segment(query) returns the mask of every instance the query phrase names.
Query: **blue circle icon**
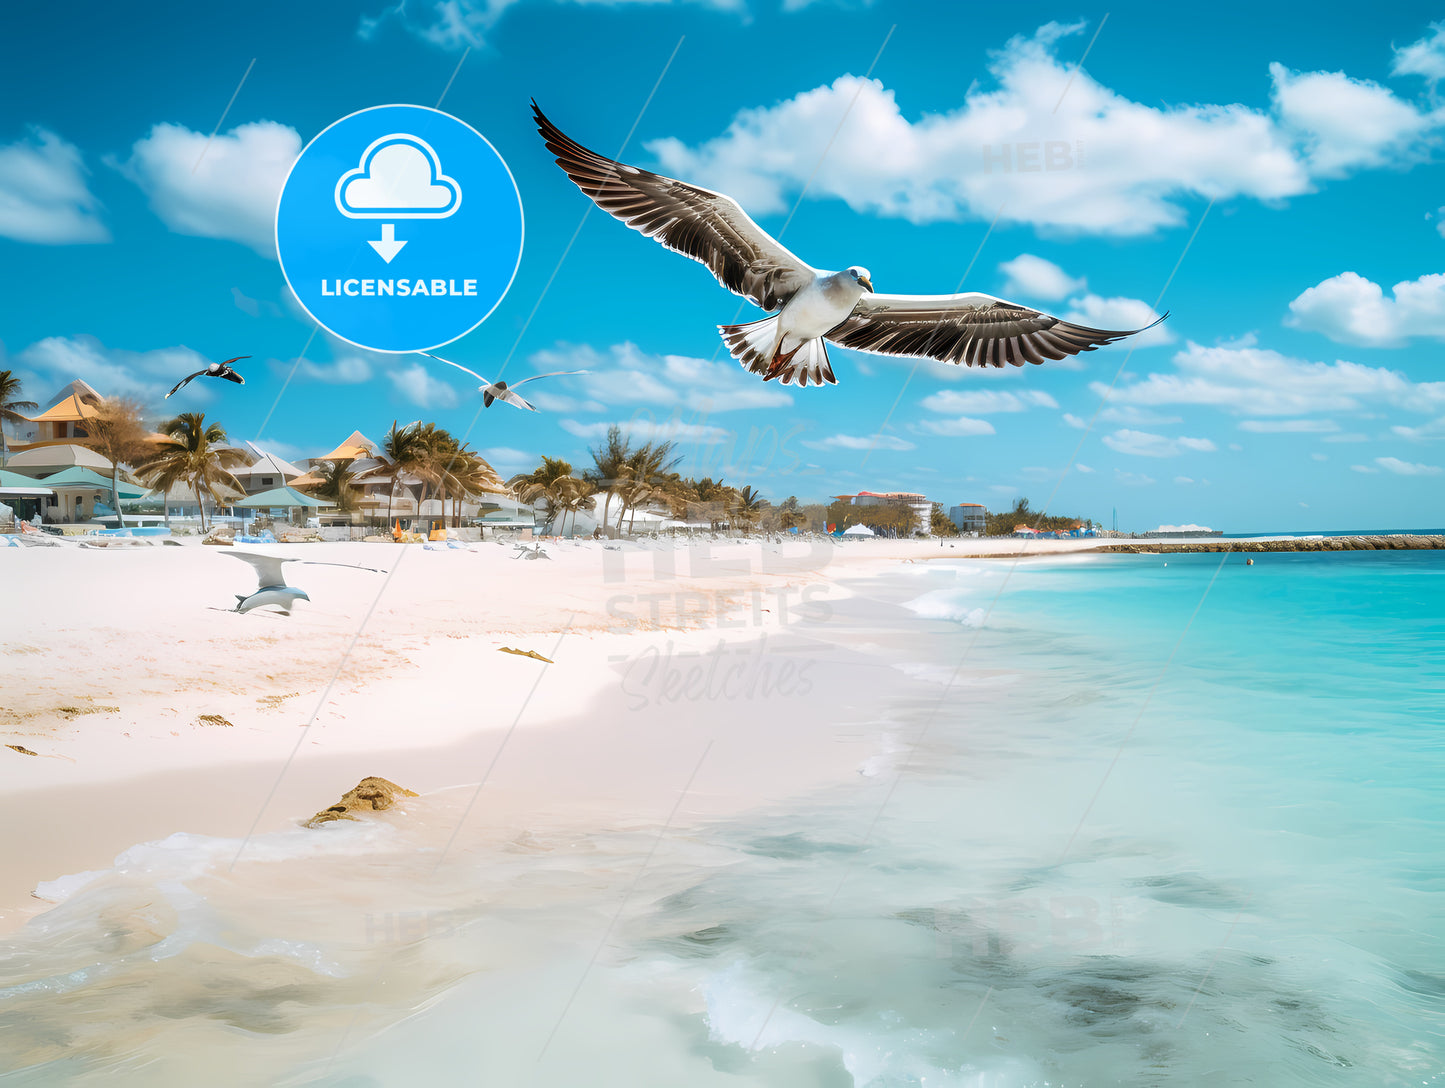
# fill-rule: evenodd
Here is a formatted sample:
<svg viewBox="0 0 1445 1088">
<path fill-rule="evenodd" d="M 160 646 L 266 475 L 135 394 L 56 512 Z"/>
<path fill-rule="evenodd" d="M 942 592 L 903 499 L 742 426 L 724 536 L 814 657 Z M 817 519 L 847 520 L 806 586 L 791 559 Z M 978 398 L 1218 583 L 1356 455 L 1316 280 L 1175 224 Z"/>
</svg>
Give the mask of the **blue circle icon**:
<svg viewBox="0 0 1445 1088">
<path fill-rule="evenodd" d="M 413 105 L 385 105 L 359 111 L 331 124 L 309 143 L 293 165 L 281 193 L 276 215 L 276 244 L 283 275 L 301 305 L 321 326 L 348 343 L 380 352 L 401 353 L 431 350 L 460 338 L 481 324 L 506 295 L 521 260 L 523 216 L 519 193 L 508 167 L 486 138 L 464 122 L 439 110 Z"/>
</svg>

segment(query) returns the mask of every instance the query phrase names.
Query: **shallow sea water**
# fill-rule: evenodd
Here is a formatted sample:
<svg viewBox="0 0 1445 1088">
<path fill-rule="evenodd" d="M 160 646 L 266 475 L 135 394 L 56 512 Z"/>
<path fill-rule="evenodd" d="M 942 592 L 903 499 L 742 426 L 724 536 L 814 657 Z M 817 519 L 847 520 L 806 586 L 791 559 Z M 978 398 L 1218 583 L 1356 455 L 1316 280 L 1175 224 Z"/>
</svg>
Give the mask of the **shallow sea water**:
<svg viewBox="0 0 1445 1088">
<path fill-rule="evenodd" d="M 113 870 L 68 878 L 41 891 L 64 902 L 0 943 L 0 1083 L 103 1085 L 751 1085 L 796 1088 L 1070 1085 L 1445 1085 L 1445 811 L 1439 786 L 1445 766 L 1445 556 L 1416 552 L 1223 556 L 1134 556 L 911 564 L 859 583 L 814 626 L 814 653 L 868 652 L 854 691 L 818 691 L 845 731 L 868 731 L 877 747 L 852 782 L 727 821 L 618 825 L 593 831 L 475 827 L 435 863 L 472 791 L 464 786 L 408 802 L 404 818 L 262 835 L 232 869 L 237 842 L 181 834 L 128 851 Z"/>
</svg>

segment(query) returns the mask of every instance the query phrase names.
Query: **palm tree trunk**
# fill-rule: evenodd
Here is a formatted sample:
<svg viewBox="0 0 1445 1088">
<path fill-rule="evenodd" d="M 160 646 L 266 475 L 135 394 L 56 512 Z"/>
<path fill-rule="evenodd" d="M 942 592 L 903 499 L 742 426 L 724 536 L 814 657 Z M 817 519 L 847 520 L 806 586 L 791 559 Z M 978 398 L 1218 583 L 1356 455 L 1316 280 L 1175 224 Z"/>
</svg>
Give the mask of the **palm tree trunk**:
<svg viewBox="0 0 1445 1088">
<path fill-rule="evenodd" d="M 192 479 L 193 487 L 195 491 L 198 502 L 198 509 L 202 534 L 205 534 L 207 527 L 199 474 Z"/>
<path fill-rule="evenodd" d="M 118 528 L 125 528 L 125 524 L 118 493 L 118 463 L 113 461 L 112 464 L 112 496 L 117 518 L 117 524 Z"/>
</svg>

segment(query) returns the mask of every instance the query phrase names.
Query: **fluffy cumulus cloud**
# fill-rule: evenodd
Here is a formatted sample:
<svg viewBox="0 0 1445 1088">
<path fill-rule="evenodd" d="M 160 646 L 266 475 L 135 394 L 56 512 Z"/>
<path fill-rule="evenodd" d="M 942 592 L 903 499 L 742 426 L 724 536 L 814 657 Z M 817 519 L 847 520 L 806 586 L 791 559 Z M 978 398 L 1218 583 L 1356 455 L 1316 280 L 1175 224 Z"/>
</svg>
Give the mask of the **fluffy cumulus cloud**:
<svg viewBox="0 0 1445 1088">
<path fill-rule="evenodd" d="M 88 189 L 88 173 L 79 149 L 46 129 L 33 126 L 22 140 L 0 147 L 0 236 L 24 242 L 42 244 L 66 244 L 108 242 L 111 236 L 101 219 L 99 202 Z"/>
<path fill-rule="evenodd" d="M 916 448 L 915 444 L 897 436 L 880 434 L 864 436 L 837 434 L 821 440 L 803 441 L 802 445 L 815 449 L 880 450 L 906 451 Z"/>
<path fill-rule="evenodd" d="M 293 360 L 287 367 L 288 372 L 292 364 L 296 366 L 297 376 L 329 384 L 359 384 L 370 380 L 373 373 L 372 365 L 366 358 L 355 354 L 341 355 L 330 363 L 318 363 L 307 359 Z"/>
<path fill-rule="evenodd" d="M 1307 289 L 1290 303 L 1286 324 L 1301 329 L 1320 332 L 1339 342 L 1380 347 L 1401 346 L 1414 337 L 1445 339 L 1445 274 L 1431 274 L 1395 284 L 1387 298 L 1381 285 L 1348 270 Z"/>
<path fill-rule="evenodd" d="M 1445 470 L 1438 466 L 1404 461 L 1391 456 L 1375 457 L 1375 464 L 1393 474 L 1405 476 L 1432 476 L 1441 475 Z"/>
<path fill-rule="evenodd" d="M 1208 406 L 1246 417 L 1306 416 L 1312 413 L 1361 411 L 1389 407 L 1430 414 L 1445 409 L 1445 382 L 1415 382 L 1399 371 L 1341 360 L 1331 363 L 1306 361 L 1258 347 L 1204 346 L 1191 342 L 1174 356 L 1175 372 L 1151 372 L 1147 377 L 1116 386 L 1109 397 L 1116 404 L 1151 408 L 1180 405 Z M 1102 397 L 1108 390 L 1104 384 L 1095 382 L 1090 387 Z"/>
<path fill-rule="evenodd" d="M 960 416 L 955 418 L 942 420 L 925 420 L 915 425 L 915 429 L 925 433 L 946 437 L 970 437 L 996 434 L 994 426 L 986 420 L 965 416 Z"/>
<path fill-rule="evenodd" d="M 792 394 L 775 383 L 764 383 L 743 371 L 732 359 L 716 361 L 677 355 L 652 355 L 627 341 L 600 350 L 589 345 L 559 344 L 530 356 L 529 362 L 536 372 L 585 370 L 589 373 L 563 379 L 551 379 L 528 386 L 523 394 L 540 406 L 555 411 L 605 411 L 609 405 L 633 404 L 706 413 L 791 406 Z"/>
<path fill-rule="evenodd" d="M 1156 458 L 1165 458 L 1177 456 L 1184 452 L 1214 452 L 1217 446 L 1209 439 L 1186 437 L 1171 438 L 1157 434 L 1126 429 L 1121 429 L 1103 437 L 1104 444 L 1117 452 L 1128 455 Z"/>
<path fill-rule="evenodd" d="M 902 217 L 916 223 L 973 218 L 992 219 L 1002 205 L 1001 219 L 1065 231 L 1120 236 L 1145 234 L 1187 221 L 1191 199 L 1276 201 L 1312 191 L 1317 178 L 1415 160 L 1443 117 L 1379 86 L 1335 73 L 1297 73 L 1276 65 L 1267 75 L 1272 94 L 1268 110 L 1228 103 L 1167 106 L 1132 101 L 1057 58 L 1059 42 L 1087 28 L 1049 23 L 1031 36 L 1015 38 L 990 57 L 991 88 L 973 87 L 954 110 L 913 114 L 883 82 L 846 75 L 775 105 L 743 109 L 721 135 L 693 146 L 671 137 L 646 144 L 665 171 L 728 191 L 756 214 L 780 213 L 811 176 L 810 197 L 841 199 L 856 211 Z M 847 118 L 826 156 L 822 153 L 846 111 Z"/>
<path fill-rule="evenodd" d="M 135 143 L 130 158 L 115 165 L 145 192 L 155 213 L 170 229 L 178 233 L 239 241 L 264 256 L 275 257 L 274 228 L 276 207 L 287 173 L 303 147 L 295 129 L 275 122 L 263 121 L 241 125 L 209 141 L 206 135 L 175 124 L 156 124 L 148 135 Z"/>
<path fill-rule="evenodd" d="M 1410 44 L 1396 49 L 1392 66 L 1392 74 L 1397 76 L 1412 75 L 1423 77 L 1432 87 L 1445 78 L 1445 22 L 1439 22 L 1431 25 L 1429 34 Z"/>
<path fill-rule="evenodd" d="M 1069 310 L 1060 315 L 1066 320 L 1090 327 L 1109 330 L 1126 330 L 1150 328 L 1140 334 L 1111 346 L 1116 350 L 1131 351 L 1135 349 L 1170 343 L 1175 339 L 1164 324 L 1154 324 L 1161 316 L 1148 304 L 1141 300 L 1125 297 L 1104 298 L 1093 294 L 1087 294 L 1072 301 Z"/>
<path fill-rule="evenodd" d="M 944 390 L 924 398 L 922 405 L 929 410 L 945 414 L 960 413 L 979 415 L 1020 412 L 1034 407 L 1057 408 L 1058 404 L 1051 395 L 1041 390 L 1028 390 L 1017 392 L 998 392 L 989 390 L 965 391 Z"/>
<path fill-rule="evenodd" d="M 370 40 L 387 24 L 395 22 L 410 32 L 445 50 L 454 51 L 483 46 L 487 35 L 506 12 L 522 0 L 432 0 L 419 4 L 398 3 L 373 16 L 362 16 L 357 32 L 363 39 Z M 675 0 L 562 0 L 576 4 L 620 7 L 632 5 L 664 5 Z M 745 0 L 676 0 L 727 11 L 745 11 Z M 805 5 L 789 0 L 797 8 Z"/>
<path fill-rule="evenodd" d="M 206 367 L 212 360 L 185 346 L 179 346 L 143 351 L 108 348 L 94 336 L 80 335 L 72 337 L 50 337 L 32 344 L 16 356 L 17 363 L 54 381 L 57 387 L 78 378 L 106 394 L 135 398 L 148 405 L 158 406 L 169 389 L 182 378 Z M 198 378 L 165 402 L 167 408 L 179 409 L 211 402 L 215 396 L 214 383 Z"/>
<path fill-rule="evenodd" d="M 1000 264 L 998 269 L 1006 275 L 1005 291 L 1025 298 L 1047 301 L 1057 301 L 1084 290 L 1088 284 L 1084 277 L 1075 278 L 1070 276 L 1058 265 L 1045 259 L 1025 253 L 1012 260 Z"/>
<path fill-rule="evenodd" d="M 451 386 L 433 376 L 421 363 L 415 363 L 407 367 L 389 370 L 386 376 L 398 394 L 412 404 L 422 408 L 453 407 L 458 403 L 458 396 Z"/>
<path fill-rule="evenodd" d="M 1394 425 L 1392 430 L 1396 435 L 1413 440 L 1445 439 L 1445 415 L 1419 426 L 1413 427 L 1406 425 Z"/>
</svg>

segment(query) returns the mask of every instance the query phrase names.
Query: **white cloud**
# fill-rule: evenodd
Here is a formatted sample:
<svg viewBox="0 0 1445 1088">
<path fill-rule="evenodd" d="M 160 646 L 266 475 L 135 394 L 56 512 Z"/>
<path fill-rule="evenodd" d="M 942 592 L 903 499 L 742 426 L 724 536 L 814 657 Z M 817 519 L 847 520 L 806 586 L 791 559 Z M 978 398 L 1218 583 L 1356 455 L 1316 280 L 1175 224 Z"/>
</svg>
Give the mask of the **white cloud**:
<svg viewBox="0 0 1445 1088">
<path fill-rule="evenodd" d="M 374 16 L 362 16 L 357 33 L 365 40 L 370 40 L 384 24 L 394 19 L 408 31 L 438 47 L 451 51 L 483 47 L 488 34 L 508 9 L 516 5 L 521 0 L 428 0 L 409 9 L 404 0 Z M 666 4 L 670 0 L 571 0 L 578 5 L 617 6 Z M 685 0 L 703 6 L 726 11 L 745 12 L 745 0 Z M 808 1 L 786 0 L 784 10 L 794 10 Z"/>
<path fill-rule="evenodd" d="M 1416 75 L 1425 79 L 1432 88 L 1445 77 L 1445 22 L 1438 22 L 1430 25 L 1430 34 L 1406 46 L 1396 49 L 1391 71 L 1392 75 Z"/>
<path fill-rule="evenodd" d="M 1391 298 L 1386 298 L 1381 286 L 1353 272 L 1346 271 L 1305 290 L 1289 304 L 1290 314 L 1284 321 L 1288 326 L 1322 333 L 1338 342 L 1381 347 L 1401 346 L 1412 337 L 1445 338 L 1445 274 L 1429 274 L 1412 281 L 1403 281 L 1394 285 Z"/>
<path fill-rule="evenodd" d="M 189 347 L 179 346 L 143 351 L 108 348 L 94 336 L 81 335 L 73 337 L 50 337 L 32 344 L 16 356 L 17 363 L 42 373 L 61 384 L 80 377 L 103 395 L 133 397 L 160 410 L 165 393 L 180 379 L 205 367 L 212 361 Z M 233 384 L 197 378 L 164 403 L 164 410 L 172 412 L 213 402 L 218 384 L 234 390 Z"/>
<path fill-rule="evenodd" d="M 508 447 L 487 447 L 480 451 L 481 455 L 499 471 L 505 470 L 521 470 L 540 463 L 540 455 Z"/>
<path fill-rule="evenodd" d="M 628 341 L 599 350 L 588 345 L 560 344 L 532 355 L 528 361 L 537 372 L 585 369 L 591 373 L 543 383 L 554 390 L 533 398 L 534 385 L 527 388 L 528 399 L 556 411 L 604 411 L 606 405 L 643 404 L 666 409 L 678 408 L 704 413 L 791 406 L 794 398 L 784 387 L 762 382 L 729 359 L 714 361 L 678 355 L 651 355 Z M 565 389 L 580 389 L 588 399 L 587 405 L 569 400 L 566 408 L 554 403 L 566 397 Z"/>
<path fill-rule="evenodd" d="M 1301 419 L 1297 420 L 1246 420 L 1239 423 L 1239 430 L 1255 433 L 1327 433 L 1339 431 L 1338 425 L 1333 420 L 1316 420 Z"/>
<path fill-rule="evenodd" d="M 1270 64 L 1273 105 L 1283 127 L 1298 142 L 1314 175 L 1328 177 L 1341 176 L 1351 170 L 1407 161 L 1423 152 L 1419 142 L 1441 119 L 1419 109 L 1373 81 L 1353 79 L 1340 72 L 1293 72 L 1282 64 Z"/>
<path fill-rule="evenodd" d="M 1379 469 L 1359 464 L 1350 466 L 1353 471 L 1363 474 L 1377 474 Z"/>
<path fill-rule="evenodd" d="M 1093 328 L 1112 330 L 1142 329 L 1156 321 L 1160 316 L 1149 304 L 1137 299 L 1123 297 L 1105 298 L 1091 293 L 1071 301 L 1069 310 L 1060 316 L 1065 320 Z M 1173 342 L 1174 338 L 1167 328 L 1167 324 L 1159 324 L 1148 330 L 1112 346 L 1126 350 L 1160 345 Z"/>
<path fill-rule="evenodd" d="M 1071 413 L 1064 413 L 1062 419 L 1067 425 L 1076 429 L 1086 429 L 1089 425 L 1088 421 Z"/>
<path fill-rule="evenodd" d="M 1326 462 L 1330 458 L 1325 454 L 1317 452 L 1311 454 L 1311 459 L 1317 462 Z"/>
<path fill-rule="evenodd" d="M 1173 482 L 1177 485 L 1185 486 L 1194 484 L 1195 481 L 1189 477 L 1180 475 L 1175 477 Z"/>
<path fill-rule="evenodd" d="M 969 391 L 942 390 L 923 399 L 922 406 L 932 411 L 943 413 L 971 413 L 976 415 L 1021 412 L 1034 407 L 1057 408 L 1058 404 L 1049 394 L 1040 390 L 1027 390 L 1019 392 L 997 392 L 989 390 Z"/>
<path fill-rule="evenodd" d="M 297 372 L 300 376 L 329 384 L 359 384 L 370 380 L 373 373 L 370 361 L 358 355 L 351 354 L 341 356 L 328 365 L 305 359 L 301 360 Z M 294 359 L 291 365 L 295 365 Z"/>
<path fill-rule="evenodd" d="M 854 450 L 868 450 L 879 449 L 901 451 L 916 449 L 915 444 L 897 436 L 884 435 L 855 436 L 843 434 L 837 434 L 821 440 L 801 442 L 804 446 L 815 449 L 831 449 L 836 448 Z"/>
<path fill-rule="evenodd" d="M 950 437 L 956 437 L 990 435 L 996 433 L 994 427 L 986 420 L 961 416 L 954 419 L 922 421 L 915 426 L 917 430 L 936 435 Z"/>
<path fill-rule="evenodd" d="M 1445 470 L 1440 467 L 1419 463 L 1408 462 L 1389 456 L 1375 457 L 1375 464 L 1392 473 L 1405 476 L 1432 476 L 1442 474 Z"/>
<path fill-rule="evenodd" d="M 23 140 L 0 147 L 0 236 L 40 245 L 109 242 L 110 234 L 100 217 L 100 202 L 88 191 L 87 172 L 79 149 L 48 130 L 34 125 Z"/>
<path fill-rule="evenodd" d="M 1369 441 L 1368 436 L 1355 432 L 1350 433 L 1331 435 L 1324 437 L 1322 441 L 1328 443 L 1356 443 Z"/>
<path fill-rule="evenodd" d="M 1397 371 L 1339 360 L 1333 363 L 1310 362 L 1260 348 L 1207 347 L 1191 342 L 1173 357 L 1176 373 L 1153 372 L 1143 379 L 1115 387 L 1110 398 L 1116 403 L 1150 407 L 1191 404 L 1209 406 L 1243 416 L 1298 416 L 1316 412 L 1361 411 L 1366 405 L 1395 407 L 1424 413 L 1445 408 L 1445 382 L 1415 382 Z M 1103 383 L 1093 383 L 1090 388 L 1102 396 L 1108 389 Z"/>
<path fill-rule="evenodd" d="M 130 159 L 116 166 L 145 192 L 156 215 L 176 233 L 231 240 L 245 244 L 263 256 L 275 257 L 274 232 L 276 206 L 287 174 L 303 145 L 295 129 L 275 122 L 263 121 L 244 124 L 214 138 L 207 147 L 207 135 L 173 124 L 156 124 L 148 135 L 135 143 Z"/>
<path fill-rule="evenodd" d="M 1134 473 L 1116 469 L 1115 476 L 1117 481 L 1127 486 L 1147 486 L 1157 483 L 1155 479 L 1146 475 Z"/>
<path fill-rule="evenodd" d="M 432 376 L 421 363 L 414 363 L 407 368 L 387 370 L 386 376 L 397 392 L 412 404 L 422 408 L 453 407 L 458 403 L 458 396 L 451 386 Z"/>
<path fill-rule="evenodd" d="M 1212 452 L 1217 448 L 1209 439 L 1188 437 L 1170 438 L 1155 434 L 1127 429 L 1121 429 L 1103 437 L 1104 444 L 1117 452 L 1133 456 L 1161 458 L 1179 456 L 1183 451 Z"/>
<path fill-rule="evenodd" d="M 1152 426 L 1174 424 L 1182 422 L 1182 417 L 1148 410 L 1129 405 L 1109 405 L 1098 414 L 1102 421 L 1129 426 Z"/>
<path fill-rule="evenodd" d="M 1008 277 L 1004 290 L 1028 298 L 1049 301 L 1061 300 L 1086 288 L 1087 279 L 1069 277 L 1060 266 L 1040 257 L 1025 253 L 1012 260 L 1000 264 L 999 269 Z"/>
<path fill-rule="evenodd" d="M 855 211 L 897 216 L 915 223 L 994 217 L 1056 230 L 1107 235 L 1139 235 L 1185 223 L 1193 200 L 1248 198 L 1268 203 L 1311 192 L 1317 177 L 1414 159 L 1429 130 L 1441 120 L 1374 84 L 1332 73 L 1295 73 L 1276 65 L 1269 74 L 1273 105 L 1267 111 L 1229 103 L 1159 106 L 1129 100 L 1054 55 L 1060 39 L 1086 31 L 1083 22 L 1067 27 L 1051 22 L 1032 35 L 1013 38 L 990 56 L 991 88 L 970 87 L 957 109 L 923 114 L 878 81 L 847 75 L 771 106 L 742 109 L 721 136 L 691 147 L 675 137 L 646 144 L 665 172 L 724 190 L 755 214 L 782 213 L 810 178 L 809 197 L 844 200 Z"/>
<path fill-rule="evenodd" d="M 1073 466 L 1076 471 L 1083 474 L 1091 474 L 1095 472 L 1095 470 L 1089 466 L 1082 463 L 1077 463 Z"/>
<path fill-rule="evenodd" d="M 1391 427 L 1393 433 L 1402 437 L 1413 440 L 1440 439 L 1445 437 L 1445 415 L 1417 427 L 1398 425 Z"/>
<path fill-rule="evenodd" d="M 588 440 L 604 439 L 609 428 L 615 424 L 632 440 L 639 442 L 677 441 L 681 442 L 716 443 L 732 437 L 728 431 L 718 426 L 672 420 L 656 421 L 644 419 L 620 420 L 613 422 L 584 423 L 570 419 L 562 419 L 559 424 L 563 429 L 574 436 Z"/>
</svg>

